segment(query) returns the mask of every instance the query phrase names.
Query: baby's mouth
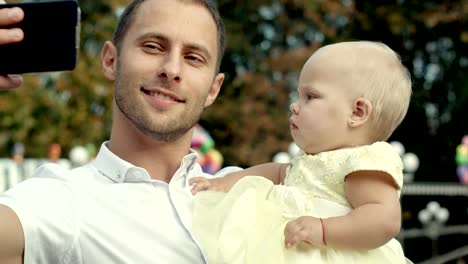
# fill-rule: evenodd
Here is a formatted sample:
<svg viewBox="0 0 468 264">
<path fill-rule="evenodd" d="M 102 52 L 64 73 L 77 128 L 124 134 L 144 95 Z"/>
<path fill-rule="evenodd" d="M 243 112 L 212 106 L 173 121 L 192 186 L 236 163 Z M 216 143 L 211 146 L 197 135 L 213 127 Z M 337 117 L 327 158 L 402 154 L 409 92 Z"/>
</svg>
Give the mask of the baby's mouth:
<svg viewBox="0 0 468 264">
<path fill-rule="evenodd" d="M 298 129 L 298 127 L 290 120 L 289 124 L 290 122 L 290 128 L 293 129 Z"/>
</svg>

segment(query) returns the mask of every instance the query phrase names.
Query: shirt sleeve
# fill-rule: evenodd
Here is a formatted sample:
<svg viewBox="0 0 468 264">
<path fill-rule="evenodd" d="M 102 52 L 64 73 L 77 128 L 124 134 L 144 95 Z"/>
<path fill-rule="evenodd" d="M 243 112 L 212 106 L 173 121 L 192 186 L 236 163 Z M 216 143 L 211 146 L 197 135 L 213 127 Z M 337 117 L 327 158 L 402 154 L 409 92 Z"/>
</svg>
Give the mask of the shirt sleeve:
<svg viewBox="0 0 468 264">
<path fill-rule="evenodd" d="M 24 264 L 35 263 L 67 263 L 66 259 L 69 257 L 71 247 L 77 232 L 76 216 L 73 208 L 76 208 L 76 202 L 72 191 L 65 179 L 58 176 L 56 165 L 45 165 L 38 169 L 32 178 L 24 181 L 0 195 L 0 203 L 10 208 L 15 212 L 19 219 L 23 229 L 25 241 Z"/>
</svg>

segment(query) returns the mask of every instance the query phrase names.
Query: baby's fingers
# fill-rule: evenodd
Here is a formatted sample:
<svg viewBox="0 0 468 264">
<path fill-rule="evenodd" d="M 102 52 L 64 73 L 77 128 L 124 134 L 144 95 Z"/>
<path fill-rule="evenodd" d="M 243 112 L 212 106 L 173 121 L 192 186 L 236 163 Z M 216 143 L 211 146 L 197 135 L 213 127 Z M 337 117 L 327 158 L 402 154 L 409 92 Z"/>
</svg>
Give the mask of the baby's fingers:
<svg viewBox="0 0 468 264">
<path fill-rule="evenodd" d="M 297 233 L 293 234 L 289 234 L 289 235 L 285 237 L 285 246 L 286 248 L 290 248 L 294 247 L 303 240 L 301 236 L 300 237 L 300 233 Z"/>
<path fill-rule="evenodd" d="M 211 184 L 206 178 L 200 177 L 194 177 L 196 178 L 192 178 L 189 182 L 190 185 L 193 186 L 191 191 L 193 195 L 200 191 L 207 190 L 211 185 Z"/>
<path fill-rule="evenodd" d="M 196 184 L 202 181 L 204 181 L 208 180 L 204 177 L 194 177 L 189 180 L 189 184 L 192 185 Z"/>
<path fill-rule="evenodd" d="M 288 222 L 285 227 L 284 233 L 285 239 L 285 244 L 286 248 L 290 248 L 295 246 L 301 242 L 305 241 L 303 242 L 309 243 L 307 240 L 310 234 L 310 229 L 308 224 L 311 218 L 311 217 L 306 216 L 302 216 L 302 217 L 297 218 Z"/>
<path fill-rule="evenodd" d="M 297 222 L 293 220 L 288 223 L 285 227 L 284 233 L 285 241 L 285 246 L 286 248 L 290 248 L 296 246 L 301 240 L 299 236 L 302 227 L 296 223 Z"/>
</svg>

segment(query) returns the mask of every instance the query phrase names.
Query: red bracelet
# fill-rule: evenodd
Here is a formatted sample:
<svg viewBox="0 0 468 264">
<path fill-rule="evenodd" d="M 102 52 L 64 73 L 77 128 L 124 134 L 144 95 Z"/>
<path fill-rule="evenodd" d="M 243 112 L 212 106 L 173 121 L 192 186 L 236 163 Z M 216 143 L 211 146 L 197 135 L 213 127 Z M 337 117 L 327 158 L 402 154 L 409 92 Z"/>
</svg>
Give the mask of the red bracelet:
<svg viewBox="0 0 468 264">
<path fill-rule="evenodd" d="M 323 222 L 323 220 L 321 217 L 320 219 L 322 230 L 322 240 L 325 246 L 327 246 L 326 238 L 325 234 L 325 230 Z"/>
</svg>

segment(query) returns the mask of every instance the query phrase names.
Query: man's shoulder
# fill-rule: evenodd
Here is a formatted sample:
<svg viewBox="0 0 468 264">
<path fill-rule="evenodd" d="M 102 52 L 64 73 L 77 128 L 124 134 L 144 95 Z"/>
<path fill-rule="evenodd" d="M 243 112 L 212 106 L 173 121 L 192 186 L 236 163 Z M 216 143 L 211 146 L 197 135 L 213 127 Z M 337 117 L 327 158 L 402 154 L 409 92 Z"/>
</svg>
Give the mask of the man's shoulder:
<svg viewBox="0 0 468 264">
<path fill-rule="evenodd" d="M 32 176 L 32 177 L 51 178 L 56 178 L 59 180 L 65 178 L 71 171 L 72 170 L 68 168 L 54 163 L 45 163 L 37 168 L 34 172 Z"/>
<path fill-rule="evenodd" d="M 47 178 L 59 180 L 64 181 L 69 181 L 73 180 L 79 176 L 85 179 L 87 176 L 91 176 L 95 173 L 96 169 L 89 164 L 74 168 L 70 168 L 53 163 L 47 163 L 42 165 L 36 169 L 32 176 L 34 178 Z"/>
</svg>

